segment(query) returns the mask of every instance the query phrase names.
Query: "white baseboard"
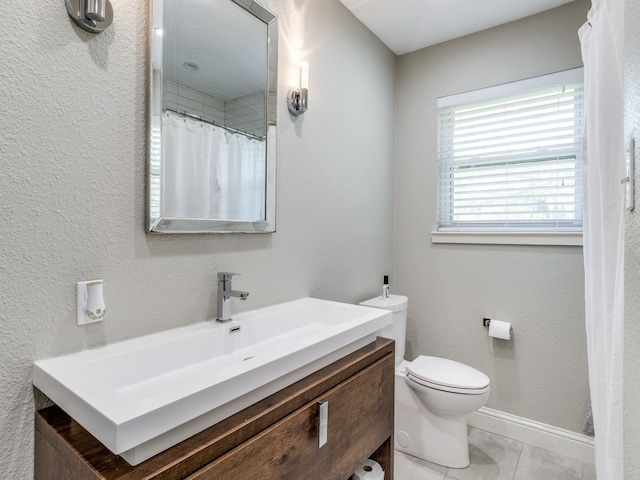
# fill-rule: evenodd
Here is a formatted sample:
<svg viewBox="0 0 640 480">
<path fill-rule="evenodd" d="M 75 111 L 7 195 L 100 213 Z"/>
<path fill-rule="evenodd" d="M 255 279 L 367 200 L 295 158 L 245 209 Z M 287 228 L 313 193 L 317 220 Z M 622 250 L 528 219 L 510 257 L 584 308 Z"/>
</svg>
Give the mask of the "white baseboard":
<svg viewBox="0 0 640 480">
<path fill-rule="evenodd" d="M 594 441 L 592 437 L 513 415 L 488 408 L 484 407 L 468 415 L 468 425 L 483 430 L 510 438 L 523 443 L 553 451 L 562 455 L 577 459 L 590 464 L 594 464 Z"/>
</svg>

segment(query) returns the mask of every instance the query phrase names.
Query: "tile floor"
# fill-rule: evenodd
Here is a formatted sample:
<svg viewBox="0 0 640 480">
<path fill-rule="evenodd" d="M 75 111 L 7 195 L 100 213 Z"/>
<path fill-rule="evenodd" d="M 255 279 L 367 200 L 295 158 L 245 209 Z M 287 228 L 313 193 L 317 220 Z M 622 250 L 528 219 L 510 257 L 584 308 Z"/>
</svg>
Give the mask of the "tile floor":
<svg viewBox="0 0 640 480">
<path fill-rule="evenodd" d="M 447 468 L 395 451 L 395 480 L 591 480 L 596 480 L 595 466 L 561 455 L 554 452 L 535 447 L 498 435 L 471 427 L 469 435 L 471 465 L 464 469 Z"/>
</svg>

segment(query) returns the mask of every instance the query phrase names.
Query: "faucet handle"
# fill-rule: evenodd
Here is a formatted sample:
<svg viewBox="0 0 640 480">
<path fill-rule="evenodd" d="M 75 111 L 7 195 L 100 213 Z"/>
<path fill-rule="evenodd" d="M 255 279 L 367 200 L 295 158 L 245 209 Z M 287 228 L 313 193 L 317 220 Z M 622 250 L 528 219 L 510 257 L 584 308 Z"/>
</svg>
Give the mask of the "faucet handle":
<svg viewBox="0 0 640 480">
<path fill-rule="evenodd" d="M 241 274 L 229 272 L 218 272 L 217 276 L 219 280 L 224 282 L 231 281 L 232 277 L 237 275 L 241 275 Z"/>
</svg>

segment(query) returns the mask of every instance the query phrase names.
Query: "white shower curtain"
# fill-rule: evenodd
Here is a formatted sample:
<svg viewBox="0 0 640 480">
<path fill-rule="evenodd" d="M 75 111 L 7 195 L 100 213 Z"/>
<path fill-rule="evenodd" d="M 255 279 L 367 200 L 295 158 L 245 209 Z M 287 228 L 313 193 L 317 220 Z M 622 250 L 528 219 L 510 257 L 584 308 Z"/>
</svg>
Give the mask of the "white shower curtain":
<svg viewBox="0 0 640 480">
<path fill-rule="evenodd" d="M 579 31 L 585 74 L 585 132 L 583 148 L 585 305 L 590 388 L 594 423 L 597 480 L 623 480 L 623 411 L 622 407 L 623 387 L 624 259 L 624 190 L 619 181 L 625 176 L 624 149 L 622 49 L 623 45 L 623 1 L 594 0 L 586 22 Z"/>
<path fill-rule="evenodd" d="M 218 214 L 220 219 L 265 220 L 266 175 L 265 150 L 265 143 L 242 135 L 226 133 L 227 154 L 218 163 L 218 179 L 222 192 L 234 192 L 236 193 L 222 195 L 220 200 Z"/>
<path fill-rule="evenodd" d="M 266 159 L 265 142 L 239 134 L 233 134 L 220 127 L 177 115 L 171 112 L 164 112 L 162 123 L 162 181 L 161 213 L 165 217 L 253 221 L 265 219 Z"/>
</svg>

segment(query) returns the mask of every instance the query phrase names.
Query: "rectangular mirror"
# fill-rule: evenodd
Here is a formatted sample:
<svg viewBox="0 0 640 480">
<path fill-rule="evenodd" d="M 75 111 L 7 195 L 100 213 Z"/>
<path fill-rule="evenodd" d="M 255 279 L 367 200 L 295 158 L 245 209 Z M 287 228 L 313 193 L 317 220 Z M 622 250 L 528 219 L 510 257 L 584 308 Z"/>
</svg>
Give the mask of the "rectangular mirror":
<svg viewBox="0 0 640 480">
<path fill-rule="evenodd" d="M 149 96 L 149 125 L 147 183 L 147 224 L 149 233 L 270 233 L 275 231 L 276 148 L 277 28 L 276 16 L 253 0 L 151 0 Z"/>
</svg>

